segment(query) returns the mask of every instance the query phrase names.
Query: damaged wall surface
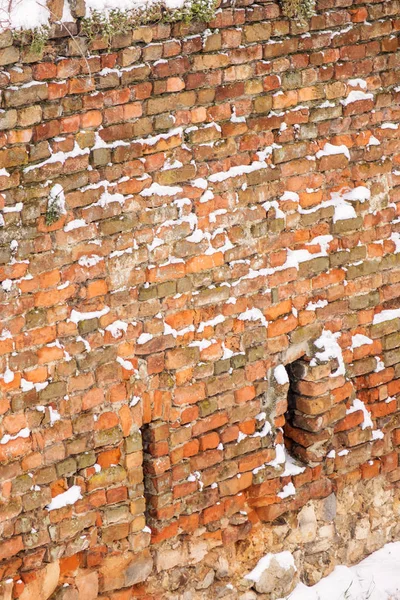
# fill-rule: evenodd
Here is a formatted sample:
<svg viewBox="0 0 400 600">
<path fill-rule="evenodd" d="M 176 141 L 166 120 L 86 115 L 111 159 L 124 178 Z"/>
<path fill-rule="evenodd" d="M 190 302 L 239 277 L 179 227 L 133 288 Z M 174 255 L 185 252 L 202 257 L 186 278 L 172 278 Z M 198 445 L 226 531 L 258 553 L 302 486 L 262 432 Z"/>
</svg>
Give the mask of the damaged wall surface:
<svg viewBox="0 0 400 600">
<path fill-rule="evenodd" d="M 298 578 L 311 585 L 341 562 L 350 564 L 399 536 L 400 362 L 400 104 L 399 1 L 319 0 L 316 15 L 302 24 L 284 17 L 277 1 L 223 4 L 210 24 L 161 23 L 135 28 L 108 41 L 79 36 L 80 3 L 73 7 L 69 31 L 54 23 L 51 38 L 38 53 L 6 30 L 0 42 L 0 598 L 83 600 L 254 598 L 278 598 L 290 592 Z M 274 554 L 259 581 L 245 577 L 264 554 Z M 279 556 L 288 551 L 293 559 L 282 566 Z M 62 1 L 52 7 L 62 15 Z"/>
</svg>

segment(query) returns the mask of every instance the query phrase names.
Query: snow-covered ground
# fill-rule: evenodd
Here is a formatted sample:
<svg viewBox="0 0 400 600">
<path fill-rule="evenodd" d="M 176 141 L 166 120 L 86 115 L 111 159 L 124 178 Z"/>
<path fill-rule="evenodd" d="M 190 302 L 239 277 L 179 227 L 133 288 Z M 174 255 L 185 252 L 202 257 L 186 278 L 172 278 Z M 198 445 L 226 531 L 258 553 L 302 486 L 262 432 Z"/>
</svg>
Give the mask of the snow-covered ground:
<svg viewBox="0 0 400 600">
<path fill-rule="evenodd" d="M 377 551 L 353 567 L 337 566 L 331 574 L 312 587 L 300 583 L 290 595 L 283 600 L 400 600 L 400 542 L 386 544 L 382 549 Z"/>
</svg>

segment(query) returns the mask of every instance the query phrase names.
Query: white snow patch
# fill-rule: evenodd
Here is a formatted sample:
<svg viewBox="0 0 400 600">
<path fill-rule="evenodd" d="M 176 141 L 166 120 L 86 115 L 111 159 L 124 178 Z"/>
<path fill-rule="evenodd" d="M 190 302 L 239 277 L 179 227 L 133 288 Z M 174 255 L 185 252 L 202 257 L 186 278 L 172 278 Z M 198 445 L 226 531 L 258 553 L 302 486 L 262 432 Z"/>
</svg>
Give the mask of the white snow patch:
<svg viewBox="0 0 400 600">
<path fill-rule="evenodd" d="M 198 347 L 200 351 L 201 351 L 209 347 L 213 344 L 216 343 L 216 339 L 201 339 L 203 340 L 198 340 L 192 341 L 189 345 L 189 347 Z"/>
<path fill-rule="evenodd" d="M 2 281 L 1 284 L 2 289 L 6 292 L 10 292 L 12 288 L 12 280 L 10 279 L 6 279 Z"/>
<path fill-rule="evenodd" d="M 366 81 L 360 78 L 356 78 L 354 79 L 348 80 L 348 85 L 352 87 L 360 87 L 364 90 L 367 89 L 367 85 Z"/>
<path fill-rule="evenodd" d="M 272 433 L 272 429 L 271 424 L 267 421 L 266 421 L 263 426 L 263 427 L 260 431 L 256 431 L 251 437 L 255 438 L 258 437 L 265 437 L 270 434 Z"/>
<path fill-rule="evenodd" d="M 316 153 L 316 158 L 319 159 L 324 156 L 329 156 L 333 155 L 344 154 L 349 161 L 350 159 L 350 154 L 348 149 L 347 146 L 343 145 L 338 146 L 328 143 L 324 144 L 324 148 Z"/>
<path fill-rule="evenodd" d="M 389 239 L 394 242 L 395 246 L 394 254 L 396 254 L 400 252 L 400 233 L 398 232 L 392 232 L 392 233 Z"/>
<path fill-rule="evenodd" d="M 275 448 L 276 452 L 276 454 L 275 459 L 266 464 L 269 466 L 274 466 L 272 467 L 279 468 L 283 464 L 286 462 L 286 457 L 285 448 L 283 444 L 277 444 Z"/>
<path fill-rule="evenodd" d="M 373 424 L 370 413 L 363 402 L 359 399 L 355 398 L 353 402 L 352 406 L 346 410 L 346 414 L 350 414 L 357 411 L 362 411 L 364 417 L 361 427 L 364 431 L 367 427 L 373 428 Z"/>
<path fill-rule="evenodd" d="M 284 486 L 282 492 L 280 492 L 276 495 L 282 499 L 284 499 L 288 497 L 296 494 L 296 490 L 292 482 L 289 482 L 288 484 Z"/>
<path fill-rule="evenodd" d="M 359 101 L 366 100 L 373 100 L 374 97 L 372 93 L 366 93 L 362 91 L 357 90 L 353 90 L 348 94 L 347 98 L 340 100 L 341 104 L 345 106 L 352 103 Z"/>
<path fill-rule="evenodd" d="M 93 255 L 87 255 L 79 257 L 78 264 L 83 267 L 88 268 L 89 268 L 94 266 L 103 260 L 103 257 L 97 255 L 91 254 Z"/>
<path fill-rule="evenodd" d="M 146 526 L 141 530 L 146 533 L 151 533 L 151 531 L 150 527 Z"/>
<path fill-rule="evenodd" d="M 261 321 L 261 323 L 264 327 L 268 327 L 268 322 L 263 314 L 260 309 L 254 307 L 250 309 L 248 309 L 242 313 L 238 316 L 238 320 L 245 321 L 253 321 L 251 322 Z"/>
<path fill-rule="evenodd" d="M 14 2 L 7 0 L 0 0 L 0 32 L 8 28 L 15 29 L 28 29 L 39 28 L 43 26 L 48 25 L 50 17 L 50 12 L 45 3 L 39 2 L 36 0 L 26 0 Z"/>
<path fill-rule="evenodd" d="M 331 359 L 337 359 L 339 366 L 334 374 L 333 372 L 331 376 L 345 375 L 345 368 L 342 354 L 342 350 L 337 341 L 340 336 L 340 332 L 334 333 L 328 330 L 323 330 L 321 336 L 314 342 L 315 346 L 322 351 L 316 353 L 314 358 L 310 362 L 310 366 L 315 366 L 318 360 L 325 363 Z"/>
<path fill-rule="evenodd" d="M 2 376 L 5 384 L 11 383 L 14 379 L 14 372 L 11 370 L 10 370 L 8 366 L 7 366 L 5 371 Z"/>
<path fill-rule="evenodd" d="M 385 366 L 383 361 L 381 360 L 379 356 L 375 356 L 375 358 L 377 362 L 376 369 L 375 367 L 374 372 L 379 372 L 385 370 Z"/>
<path fill-rule="evenodd" d="M 370 345 L 373 344 L 373 340 L 366 336 L 362 334 L 356 334 L 352 336 L 352 341 L 350 349 L 353 350 L 356 348 L 366 345 Z"/>
<path fill-rule="evenodd" d="M 14 435 L 6 434 L 1 438 L 0 443 L 2 445 L 6 444 L 10 441 L 14 440 L 21 437 L 22 438 L 28 438 L 30 434 L 30 431 L 28 427 L 22 428 L 19 432 Z"/>
<path fill-rule="evenodd" d="M 318 308 L 322 308 L 328 305 L 328 301 L 326 300 L 319 300 L 315 302 L 310 301 L 305 308 L 306 311 L 314 311 Z"/>
<path fill-rule="evenodd" d="M 389 310 L 384 310 L 378 314 L 374 315 L 373 322 L 374 325 L 380 323 L 400 317 L 400 309 L 387 309 Z"/>
<path fill-rule="evenodd" d="M 209 326 L 214 327 L 219 324 L 224 322 L 226 318 L 222 315 L 217 315 L 216 317 L 205 322 L 201 322 L 198 327 L 197 330 L 198 334 L 203 332 L 205 328 Z"/>
<path fill-rule="evenodd" d="M 131 400 L 129 404 L 130 407 L 134 407 L 135 406 L 140 402 L 141 398 L 138 396 L 136 396 L 134 395 Z"/>
<path fill-rule="evenodd" d="M 116 360 L 124 369 L 130 371 L 134 370 L 134 368 L 130 362 L 120 357 L 117 357 Z"/>
<path fill-rule="evenodd" d="M 289 383 L 289 378 L 286 370 L 284 365 L 278 365 L 274 370 L 274 377 L 275 379 L 279 385 L 284 385 L 288 383 Z"/>
<path fill-rule="evenodd" d="M 281 197 L 280 200 L 283 201 L 288 201 L 299 202 L 299 195 L 295 192 L 289 191 L 285 191 Z"/>
<path fill-rule="evenodd" d="M 52 408 L 52 406 L 49 406 L 49 411 L 50 425 L 53 426 L 55 422 L 59 421 L 62 418 L 57 410 Z"/>
<path fill-rule="evenodd" d="M 254 161 L 249 165 L 243 165 L 235 166 L 231 167 L 228 171 L 221 172 L 213 174 L 209 177 L 209 182 L 222 182 L 229 178 L 238 177 L 242 175 L 250 173 L 254 171 L 262 169 L 267 168 L 268 164 L 264 161 Z"/>
<path fill-rule="evenodd" d="M 74 308 L 71 312 L 69 320 L 70 321 L 76 324 L 83 320 L 87 320 L 102 317 L 110 311 L 110 307 L 104 307 L 103 309 L 96 311 L 91 311 L 85 313 L 77 311 Z"/>
<path fill-rule="evenodd" d="M 398 128 L 398 124 L 390 123 L 391 122 L 388 122 L 381 124 L 380 128 L 383 129 L 388 129 L 397 130 Z"/>
<path fill-rule="evenodd" d="M 53 154 L 47 159 L 37 164 L 30 165 L 24 169 L 24 173 L 28 172 L 35 169 L 40 168 L 47 164 L 61 162 L 63 165 L 67 159 L 88 154 L 90 153 L 90 149 L 88 148 L 81 149 L 76 142 L 72 151 L 66 152 L 60 151 Z M 37 81 L 33 83 L 38 83 Z M 1 1 L 5 0 L 0 0 Z"/>
<path fill-rule="evenodd" d="M 399 597 L 400 587 L 400 573 L 399 569 L 400 555 L 400 542 L 388 543 L 382 548 L 369 556 L 358 564 L 351 567 L 337 566 L 330 575 L 322 579 L 315 586 L 307 587 L 304 583 L 299 583 L 290 595 L 290 600 L 336 600 L 341 599 L 354 600 L 393 600 Z"/>
<path fill-rule="evenodd" d="M 74 485 L 65 492 L 60 494 L 53 498 L 51 502 L 45 507 L 49 511 L 56 510 L 62 508 L 66 506 L 75 504 L 79 499 L 82 499 L 81 491 L 81 487 L 77 485 Z"/>
<path fill-rule="evenodd" d="M 76 229 L 84 227 L 88 226 L 87 225 L 86 221 L 83 219 L 76 219 L 71 221 L 63 227 L 65 232 L 69 232 Z"/>
<path fill-rule="evenodd" d="M 126 333 L 129 324 L 120 320 L 116 320 L 105 328 L 105 330 L 110 332 L 113 338 L 117 338 L 121 336 L 123 334 L 121 333 Z"/>
<path fill-rule="evenodd" d="M 142 345 L 153 339 L 153 335 L 149 333 L 142 333 L 137 340 L 137 344 L 140 345 Z"/>
<path fill-rule="evenodd" d="M 6 206 L 2 208 L 2 212 L 5 213 L 21 212 L 23 208 L 23 204 L 22 202 L 18 202 L 13 206 Z"/>
<path fill-rule="evenodd" d="M 159 183 L 153 182 L 150 187 L 145 189 L 140 192 L 140 196 L 147 197 L 158 195 L 156 196 L 173 196 L 183 191 L 181 187 L 177 186 L 166 186 L 158 184 Z"/>
<path fill-rule="evenodd" d="M 98 201 L 91 206 L 93 206 L 97 205 L 103 208 L 104 208 L 109 204 L 116 202 L 120 204 L 121 206 L 125 203 L 125 198 L 122 194 L 118 193 L 112 194 L 107 190 L 103 192 Z"/>
<path fill-rule="evenodd" d="M 263 572 L 269 568 L 272 560 L 276 560 L 282 569 L 287 570 L 293 568 L 297 571 L 295 564 L 294 559 L 292 555 L 288 550 L 283 552 L 277 554 L 269 553 L 260 559 L 255 567 L 251 572 L 244 576 L 244 578 L 257 583 L 260 579 Z"/>
<path fill-rule="evenodd" d="M 285 469 L 281 476 L 284 477 L 297 475 L 302 473 L 305 471 L 305 467 L 301 466 L 298 461 L 291 456 L 284 447 L 285 457 Z"/>
</svg>

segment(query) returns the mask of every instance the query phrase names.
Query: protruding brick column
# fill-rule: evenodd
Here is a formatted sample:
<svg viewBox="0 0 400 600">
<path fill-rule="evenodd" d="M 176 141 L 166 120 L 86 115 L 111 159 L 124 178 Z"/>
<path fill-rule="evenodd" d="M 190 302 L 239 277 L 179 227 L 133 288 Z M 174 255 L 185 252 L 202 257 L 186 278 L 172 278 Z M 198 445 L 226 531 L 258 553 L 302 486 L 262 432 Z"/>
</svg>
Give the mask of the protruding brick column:
<svg viewBox="0 0 400 600">
<path fill-rule="evenodd" d="M 284 430 L 286 444 L 292 453 L 306 463 L 311 465 L 321 463 L 332 447 L 335 424 L 346 416 L 346 406 L 344 401 L 348 396 L 336 398 L 333 390 L 343 387 L 346 382 L 344 376 L 337 374 L 337 365 L 335 360 L 320 364 L 315 364 L 309 358 L 305 357 L 289 365 L 290 386 Z M 351 391 L 351 386 L 347 391 Z"/>
</svg>

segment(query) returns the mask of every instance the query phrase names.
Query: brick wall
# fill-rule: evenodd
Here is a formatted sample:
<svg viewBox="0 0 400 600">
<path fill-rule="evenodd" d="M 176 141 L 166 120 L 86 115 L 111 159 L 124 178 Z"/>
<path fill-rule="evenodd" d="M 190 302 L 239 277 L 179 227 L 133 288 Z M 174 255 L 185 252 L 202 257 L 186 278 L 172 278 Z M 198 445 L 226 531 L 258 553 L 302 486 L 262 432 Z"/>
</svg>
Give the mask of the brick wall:
<svg viewBox="0 0 400 600">
<path fill-rule="evenodd" d="M 58 25 L 53 26 L 53 37 L 40 55 L 13 42 L 10 31 L 0 34 L 0 577 L 2 598 L 110 599 L 179 597 L 179 589 L 200 580 L 213 552 L 238 552 L 247 566 L 243 544 L 253 540 L 255 556 L 266 549 L 254 540 L 285 549 L 295 542 L 299 569 L 311 552 L 306 539 L 284 541 L 283 529 L 305 505 L 378 481 L 386 502 L 384 513 L 367 502 L 352 516 L 354 526 L 367 515 L 372 527 L 370 541 L 360 535 L 358 551 L 344 556 L 350 562 L 397 535 L 400 365 L 400 164 L 399 1 L 319 0 L 317 15 L 302 25 L 284 18 L 276 1 L 257 4 L 245 1 L 219 9 L 212 24 L 149 25 L 115 38 L 110 49 L 102 40 L 73 39 Z M 340 542 L 336 536 L 324 551 L 332 554 L 320 572 L 333 568 Z"/>
</svg>

